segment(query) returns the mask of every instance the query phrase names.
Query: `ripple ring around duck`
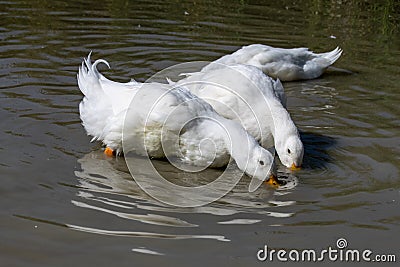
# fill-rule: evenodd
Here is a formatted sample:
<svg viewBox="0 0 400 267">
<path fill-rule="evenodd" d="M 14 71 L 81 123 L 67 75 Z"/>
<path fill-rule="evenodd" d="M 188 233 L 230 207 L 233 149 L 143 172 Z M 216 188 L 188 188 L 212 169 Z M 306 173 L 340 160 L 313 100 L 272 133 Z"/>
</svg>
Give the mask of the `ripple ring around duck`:
<svg viewBox="0 0 400 267">
<path fill-rule="evenodd" d="M 149 195 L 157 200 L 172 206 L 187 207 L 203 206 L 219 199 L 229 193 L 241 179 L 244 173 L 238 169 L 234 161 L 228 158 L 228 165 L 218 178 L 206 184 L 191 187 L 174 184 L 166 179 L 154 166 L 146 150 L 149 145 L 146 138 L 146 125 L 148 121 L 153 119 L 166 103 L 165 98 L 168 98 L 168 94 L 161 94 L 154 97 L 153 105 L 141 105 L 142 99 L 149 99 L 145 88 L 141 88 L 134 96 L 125 117 L 125 122 L 135 120 L 138 111 L 147 114 L 147 119 L 142 130 L 144 138 L 142 144 L 133 144 L 129 136 L 132 130 L 125 126 L 131 123 L 124 123 L 122 143 L 126 162 L 130 172 L 136 183 Z M 191 104 L 184 101 L 169 113 L 161 126 L 162 142 L 162 151 L 170 163 L 178 169 L 186 173 L 200 172 L 209 166 L 213 166 L 218 146 L 212 139 L 204 138 L 197 143 L 186 144 L 182 150 L 182 145 L 185 141 L 185 128 L 204 120 L 209 120 L 213 122 L 213 127 L 222 127 L 226 136 L 230 141 L 231 149 L 241 150 L 247 144 L 239 144 L 234 142 L 230 132 L 222 124 L 210 117 L 199 116 L 188 119 L 180 119 L 182 110 Z M 182 73 L 195 72 L 199 71 L 210 62 L 190 62 L 176 65 L 163 70 L 153 76 L 145 82 L 158 82 L 174 84 L 174 82 L 182 78 Z M 177 158 L 187 158 L 200 156 L 205 160 L 203 165 L 192 165 L 180 162 Z M 253 178 L 249 185 L 249 192 L 255 191 L 264 181 Z M 268 103 L 263 97 L 260 89 L 255 86 L 254 90 L 255 94 L 259 93 L 259 101 L 265 101 L 265 108 L 269 109 Z M 246 102 L 242 96 L 237 95 L 237 101 L 245 101 L 249 112 L 254 112 L 250 104 Z M 227 90 L 236 94 L 233 90 L 221 85 L 221 90 Z M 167 127 L 171 124 L 179 123 L 179 127 Z M 237 118 L 241 117 L 232 110 L 232 114 Z M 147 110 L 143 110 L 143 106 L 152 106 Z M 171 132 L 170 128 L 179 129 L 179 131 Z M 200 86 L 204 81 L 194 81 Z M 254 114 L 259 122 L 260 114 Z M 212 135 L 212 129 L 203 129 L 209 131 Z M 251 155 L 247 152 L 247 161 Z M 147 157 L 138 157 L 138 155 L 147 155 Z M 271 149 L 273 156 L 276 150 Z M 177 150 L 181 155 L 176 157 Z M 239 71 L 236 75 L 242 75 L 246 79 Z M 207 98 L 208 102 L 213 100 Z M 193 99 L 189 101 L 197 101 Z"/>
</svg>

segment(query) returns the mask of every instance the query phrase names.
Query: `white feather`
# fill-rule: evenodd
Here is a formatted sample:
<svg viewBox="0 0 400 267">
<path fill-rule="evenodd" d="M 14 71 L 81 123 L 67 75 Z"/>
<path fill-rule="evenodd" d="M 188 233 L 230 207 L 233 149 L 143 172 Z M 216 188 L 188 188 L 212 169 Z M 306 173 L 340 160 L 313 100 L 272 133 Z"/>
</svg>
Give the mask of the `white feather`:
<svg viewBox="0 0 400 267">
<path fill-rule="evenodd" d="M 114 82 L 106 78 L 95 67 L 100 63 L 109 64 L 104 60 L 98 59 L 91 65 L 90 54 L 78 71 L 78 84 L 80 89 L 85 96 L 80 104 L 80 113 L 83 124 L 88 134 L 94 136 L 93 140 L 99 140 L 118 153 L 122 150 L 122 133 L 124 128 L 124 142 L 129 144 L 129 151 L 133 150 L 141 153 L 140 146 L 145 143 L 146 154 L 152 157 L 162 157 L 170 155 L 180 158 L 182 162 L 194 165 L 219 167 L 228 163 L 230 155 L 235 160 L 239 168 L 249 175 L 262 180 L 266 179 L 273 169 L 269 169 L 273 163 L 273 157 L 269 151 L 259 146 L 255 139 L 239 124 L 218 115 L 208 103 L 194 95 L 187 89 L 183 87 L 175 87 L 169 84 L 153 83 L 138 83 L 134 81 L 123 83 Z M 199 144 L 205 139 L 213 141 L 208 144 L 202 144 L 201 150 Z M 161 145 L 162 133 L 168 142 Z M 260 159 L 266 163 L 260 166 Z M 135 102 L 131 105 L 133 98 Z"/>
<path fill-rule="evenodd" d="M 258 44 L 251 44 L 253 45 L 245 46 L 233 53 L 220 58 L 203 68 L 203 71 L 207 71 L 218 68 L 220 65 L 212 63 L 218 63 L 226 65 L 241 64 L 251 65 L 259 68 L 266 74 L 274 78 L 278 78 L 282 81 L 291 81 L 296 80 L 311 79 L 319 77 L 322 73 L 340 57 L 343 51 L 338 47 L 330 52 L 318 54 L 311 51 L 307 48 L 295 48 L 291 49 L 275 48 L 270 46 Z"/>
<path fill-rule="evenodd" d="M 223 66 L 220 63 L 218 68 L 205 70 L 194 74 L 180 81 L 176 84 L 185 86 L 195 94 L 210 103 L 217 112 L 226 118 L 238 121 L 263 147 L 268 148 L 274 146 L 283 164 L 289 167 L 293 164 L 297 166 L 301 165 L 303 156 L 303 146 L 297 129 L 288 112 L 285 108 L 286 104 L 286 98 L 282 84 L 279 80 L 275 81 L 266 75 L 259 69 L 253 66 L 240 64 Z M 292 151 L 288 157 L 288 148 Z M 292 140 L 289 145 L 288 140 Z"/>
</svg>

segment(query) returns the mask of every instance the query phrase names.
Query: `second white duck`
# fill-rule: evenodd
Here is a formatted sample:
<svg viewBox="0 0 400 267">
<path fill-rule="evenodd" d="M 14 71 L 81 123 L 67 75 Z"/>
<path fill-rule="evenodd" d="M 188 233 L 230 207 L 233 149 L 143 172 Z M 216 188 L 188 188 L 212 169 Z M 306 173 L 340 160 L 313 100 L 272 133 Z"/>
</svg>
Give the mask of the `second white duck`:
<svg viewBox="0 0 400 267">
<path fill-rule="evenodd" d="M 288 81 L 312 79 L 316 78 L 323 74 L 326 69 L 336 61 L 338 60 L 342 53 L 342 49 L 338 47 L 330 52 L 322 53 L 315 53 L 306 48 L 295 48 L 291 49 L 277 48 L 260 44 L 254 44 L 245 46 L 233 53 L 222 57 L 216 60 L 204 67 L 203 71 L 207 71 L 221 67 L 212 63 L 216 63 L 228 65 L 241 64 L 245 64 L 254 66 L 260 69 L 266 74 L 274 78 L 278 78 L 282 81 Z"/>
<path fill-rule="evenodd" d="M 256 67 L 248 65 L 238 64 L 229 66 L 221 64 L 217 68 L 190 74 L 188 77 L 177 82 L 178 85 L 187 87 L 192 92 L 199 97 L 209 102 L 218 113 L 226 118 L 240 122 L 244 127 L 263 147 L 268 148 L 274 146 L 282 163 L 289 168 L 296 169 L 301 166 L 303 158 L 304 150 L 297 128 L 285 107 L 286 103 L 286 98 L 283 87 L 279 80 L 275 81 L 266 75 Z"/>
</svg>

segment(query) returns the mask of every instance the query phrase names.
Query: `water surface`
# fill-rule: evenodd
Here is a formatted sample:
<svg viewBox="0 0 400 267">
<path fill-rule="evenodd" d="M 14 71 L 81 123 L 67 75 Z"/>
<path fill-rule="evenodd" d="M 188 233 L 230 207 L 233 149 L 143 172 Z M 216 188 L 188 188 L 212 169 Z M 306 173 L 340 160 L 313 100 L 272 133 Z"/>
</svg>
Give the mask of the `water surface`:
<svg viewBox="0 0 400 267">
<path fill-rule="evenodd" d="M 379 253 L 398 253 L 400 222 L 399 207 L 400 111 L 399 106 L 400 40 L 399 36 L 400 6 L 397 1 L 306 1 L 296 4 L 292 1 L 235 1 L 228 3 L 221 1 L 172 2 L 156 1 L 38 1 L 0 1 L 2 20 L 0 27 L 0 62 L 1 186 L 1 262 L 6 266 L 133 266 L 153 266 L 157 264 L 170 266 L 205 265 L 253 266 L 257 264 L 256 251 L 265 245 L 274 248 L 297 249 L 334 247 L 337 238 L 346 238 L 351 248 L 371 249 Z M 158 202 L 145 194 L 132 180 L 123 159 L 107 158 L 102 154 L 100 144 L 91 143 L 80 123 L 78 105 L 82 97 L 76 83 L 77 69 L 84 56 L 93 50 L 93 58 L 106 58 L 113 68 L 103 72 L 116 81 L 127 81 L 133 77 L 141 82 L 164 68 L 181 62 L 212 60 L 250 43 L 260 43 L 283 47 L 308 47 L 317 52 L 332 50 L 338 45 L 344 49 L 343 57 L 325 75 L 316 80 L 285 83 L 289 110 L 300 131 L 305 147 L 304 168 L 293 175 L 280 166 L 280 176 L 295 176 L 299 183 L 293 188 L 274 191 L 263 186 L 253 193 L 247 192 L 248 178 L 244 178 L 232 192 L 217 202 L 199 208 L 173 208 Z M 171 177 L 188 184 L 192 181 L 182 173 L 170 173 Z M 155 163 L 165 171 L 169 171 L 169 165 L 163 161 Z M 208 179 L 219 170 L 209 170 L 201 179 Z"/>
</svg>

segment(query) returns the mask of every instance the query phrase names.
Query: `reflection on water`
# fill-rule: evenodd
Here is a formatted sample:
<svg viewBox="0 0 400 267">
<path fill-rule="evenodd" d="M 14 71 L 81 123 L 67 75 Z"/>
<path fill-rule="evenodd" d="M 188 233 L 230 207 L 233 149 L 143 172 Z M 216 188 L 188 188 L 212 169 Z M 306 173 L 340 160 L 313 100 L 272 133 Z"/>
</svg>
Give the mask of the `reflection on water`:
<svg viewBox="0 0 400 267">
<path fill-rule="evenodd" d="M 207 235 L 174 235 L 155 233 L 145 232 L 123 231 L 117 231 L 98 229 L 92 228 L 73 225 L 66 225 L 68 228 L 79 231 L 97 234 L 106 235 L 116 236 L 131 237 L 141 237 L 150 238 L 173 239 L 214 239 L 220 241 L 231 241 L 223 236 Z"/>
<path fill-rule="evenodd" d="M 2 241 L 1 259 L 4 266 L 30 266 L 115 265 L 128 266 L 149 263 L 178 266 L 214 264 L 248 266 L 254 265 L 256 249 L 266 244 L 270 247 L 303 249 L 328 246 L 339 237 L 346 237 L 352 247 L 373 248 L 382 253 L 389 252 L 398 246 L 400 192 L 399 168 L 400 156 L 399 121 L 400 25 L 399 1 L 271 1 L 138 1 L 110 0 L 101 4 L 93 1 L 24 1 L 1 1 L 0 50 L 0 154 Z M 91 145 L 79 121 L 78 104 L 82 97 L 76 85 L 77 67 L 90 50 L 113 63 L 111 70 L 104 70 L 105 74 L 118 81 L 128 81 L 131 77 L 143 81 L 167 66 L 189 61 L 209 61 L 251 43 L 261 43 L 288 48 L 306 46 L 317 52 L 330 50 L 339 45 L 345 51 L 335 66 L 318 80 L 284 83 L 288 98 L 288 108 L 301 133 L 305 148 L 304 168 L 293 175 L 280 167 L 279 174 L 283 177 L 297 176 L 298 183 L 292 188 L 275 191 L 263 187 L 252 193 L 247 192 L 250 179 L 245 178 L 225 197 L 209 205 L 195 208 L 173 208 L 156 201 L 139 189 L 129 174 L 123 159 L 104 158 L 98 145 Z M 172 177 L 187 185 L 204 182 L 218 171 L 212 170 L 205 176 L 191 177 L 170 171 Z M 154 163 L 163 171 L 169 172 L 169 165 L 162 161 Z"/>
<path fill-rule="evenodd" d="M 148 249 L 143 247 L 139 247 L 141 248 L 136 248 L 132 249 L 133 252 L 144 253 L 144 254 L 157 255 L 166 255 L 162 253 L 161 253 L 151 250 Z"/>
<path fill-rule="evenodd" d="M 272 198 L 274 193 L 281 195 L 291 192 L 287 188 L 276 192 L 265 185 L 260 188 L 253 193 L 248 192 L 248 179 L 239 183 L 232 192 L 219 200 L 206 206 L 190 208 L 182 208 L 169 206 L 161 203 L 148 196 L 133 180 L 122 158 L 110 159 L 103 155 L 101 151 L 96 151 L 86 155 L 78 161 L 81 165 L 82 171 L 76 171 L 75 174 L 79 178 L 79 188 L 85 191 L 80 191 L 77 195 L 85 200 L 89 200 L 94 203 L 96 202 L 107 205 L 108 209 L 101 208 L 73 200 L 73 204 L 81 207 L 99 210 L 127 219 L 136 220 L 146 223 L 173 226 L 194 227 L 199 225 L 182 221 L 180 219 L 152 214 L 142 215 L 129 214 L 114 211 L 110 209 L 117 208 L 131 209 L 135 208 L 141 212 L 146 211 L 151 211 L 168 212 L 173 214 L 180 213 L 204 213 L 216 215 L 232 215 L 238 213 L 263 214 L 278 217 L 290 217 L 291 213 L 284 213 L 268 211 L 267 208 L 272 207 L 293 205 L 295 201 L 280 201 Z M 162 174 L 170 172 L 176 172 L 175 179 L 180 179 L 182 175 L 196 175 L 196 173 L 177 173 L 176 169 L 162 161 L 154 161 L 154 164 L 163 164 Z M 124 197 L 124 200 L 116 199 L 112 199 L 115 195 Z M 239 224 L 243 224 L 246 220 L 242 219 Z M 96 193 L 102 193 L 97 197 Z M 164 191 L 163 187 L 158 190 Z M 250 219 L 249 223 L 254 223 Z M 106 198 L 104 192 L 108 195 Z"/>
</svg>

